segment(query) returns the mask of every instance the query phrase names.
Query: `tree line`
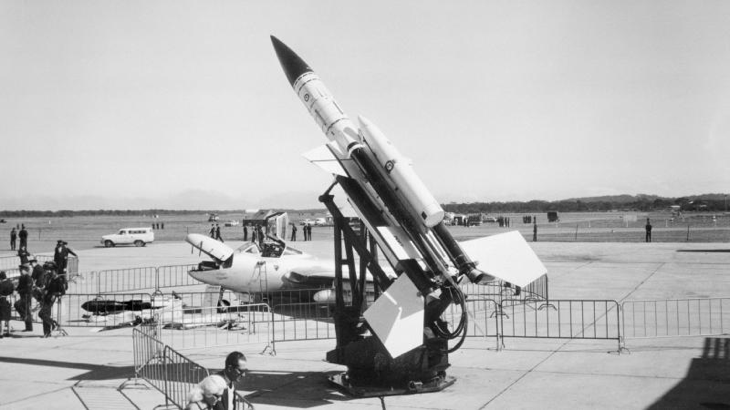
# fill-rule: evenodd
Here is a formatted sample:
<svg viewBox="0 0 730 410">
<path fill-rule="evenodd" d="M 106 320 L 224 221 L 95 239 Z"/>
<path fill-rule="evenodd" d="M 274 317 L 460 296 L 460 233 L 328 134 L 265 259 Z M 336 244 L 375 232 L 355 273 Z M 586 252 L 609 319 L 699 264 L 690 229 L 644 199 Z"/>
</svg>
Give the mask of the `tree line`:
<svg viewBox="0 0 730 410">
<path fill-rule="evenodd" d="M 444 211 L 464 214 L 475 213 L 542 213 L 550 211 L 569 212 L 593 212 L 626 211 L 651 212 L 664 211 L 670 211 L 672 206 L 679 206 L 678 210 L 685 212 L 691 211 L 708 212 L 726 212 L 728 203 L 726 199 L 706 199 L 700 200 L 688 198 L 655 198 L 637 198 L 631 201 L 591 200 L 567 200 L 551 201 L 533 200 L 525 202 L 516 201 L 510 202 L 489 202 L 451 203 L 443 205 Z"/>
<path fill-rule="evenodd" d="M 672 206 L 678 206 L 680 211 L 719 212 L 726 212 L 728 205 L 728 196 L 724 194 L 706 194 L 693 197 L 666 198 L 649 195 L 642 195 L 632 196 L 626 195 L 607 197 L 572 199 L 554 201 L 534 200 L 529 201 L 452 203 L 442 205 L 445 211 L 464 214 L 475 213 L 542 213 L 550 211 L 567 212 L 588 212 L 631 211 L 646 212 L 669 211 Z M 142 210 L 66 210 L 50 211 L 26 210 L 0 211 L 0 218 L 57 217 L 92 216 L 139 216 L 162 215 L 182 215 L 214 213 L 222 214 L 227 213 L 244 213 L 244 210 L 181 210 L 159 209 L 146 209 Z M 322 213 L 325 209 L 287 210 L 281 209 L 291 213 Z"/>
</svg>

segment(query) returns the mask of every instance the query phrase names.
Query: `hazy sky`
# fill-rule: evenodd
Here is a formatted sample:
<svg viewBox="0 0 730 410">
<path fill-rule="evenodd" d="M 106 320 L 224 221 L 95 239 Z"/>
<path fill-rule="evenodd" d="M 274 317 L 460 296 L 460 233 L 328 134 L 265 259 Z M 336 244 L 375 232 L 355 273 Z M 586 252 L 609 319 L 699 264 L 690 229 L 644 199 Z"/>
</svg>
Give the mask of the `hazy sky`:
<svg viewBox="0 0 730 410">
<path fill-rule="evenodd" d="M 326 140 L 287 82 L 269 40 L 271 33 L 286 43 L 314 68 L 351 118 L 361 114 L 377 124 L 405 156 L 412 158 L 417 172 L 439 201 L 501 201 L 644 193 L 671 196 L 730 191 L 730 2 L 722 0 L 486 1 L 191 1 L 5 0 L 0 3 L 0 187 L 0 209 L 197 208 L 318 207 L 317 198 L 333 179 L 300 156 Z"/>
</svg>

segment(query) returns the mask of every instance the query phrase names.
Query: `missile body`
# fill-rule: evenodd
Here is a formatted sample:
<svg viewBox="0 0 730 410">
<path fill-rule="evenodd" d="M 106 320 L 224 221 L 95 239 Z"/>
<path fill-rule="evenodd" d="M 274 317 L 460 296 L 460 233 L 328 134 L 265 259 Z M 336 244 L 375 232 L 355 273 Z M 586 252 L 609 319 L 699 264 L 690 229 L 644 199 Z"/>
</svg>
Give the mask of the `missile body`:
<svg viewBox="0 0 730 410">
<path fill-rule="evenodd" d="M 460 247 L 443 224 L 444 211 L 415 172 L 411 165 L 373 123 L 364 118 L 359 118 L 359 128 L 355 125 L 339 106 L 318 75 L 295 53 L 278 39 L 272 36 L 272 42 L 279 60 L 292 87 L 315 121 L 330 141 L 329 147 L 349 176 L 360 184 L 365 192 L 369 193 L 371 200 L 366 206 L 382 204 L 381 208 L 385 208 L 385 218 L 391 226 L 399 226 L 403 228 L 420 252 L 433 277 L 448 275 L 448 263 L 442 256 L 446 256 L 461 274 L 466 274 L 473 283 L 492 278 L 477 269 L 476 265 Z M 353 162 L 354 167 L 347 162 Z"/>
</svg>

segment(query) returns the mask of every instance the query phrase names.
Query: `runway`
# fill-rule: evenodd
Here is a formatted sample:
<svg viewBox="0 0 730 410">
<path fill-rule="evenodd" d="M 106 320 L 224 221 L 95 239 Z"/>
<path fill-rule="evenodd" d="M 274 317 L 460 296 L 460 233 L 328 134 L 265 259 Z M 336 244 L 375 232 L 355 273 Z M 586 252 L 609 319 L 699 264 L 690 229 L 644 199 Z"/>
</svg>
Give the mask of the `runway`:
<svg viewBox="0 0 730 410">
<path fill-rule="evenodd" d="M 345 370 L 324 361 L 325 352 L 334 347 L 334 340 L 276 343 L 276 355 L 262 354 L 258 346 L 235 346 L 247 355 L 250 372 L 240 389 L 258 409 L 310 408 L 387 409 L 450 409 L 595 408 L 599 409 L 656 408 L 730 408 L 730 346 L 726 335 L 626 339 L 627 352 L 618 354 L 614 340 L 539 339 L 505 338 L 505 349 L 496 351 L 494 338 L 468 338 L 463 347 L 451 355 L 448 374 L 458 381 L 440 393 L 379 398 L 353 399 L 331 388 L 326 377 Z M 0 408 L 15 409 L 153 408 L 165 404 L 164 395 L 145 385 L 131 385 L 120 392 L 116 388 L 134 374 L 130 328 L 98 333 L 88 328 L 65 328 L 70 336 L 42 339 L 39 323 L 32 334 L 18 332 L 23 324 L 11 321 L 14 336 L 0 340 Z M 718 243 L 536 243 L 530 243 L 549 269 L 550 299 L 606 299 L 622 301 L 728 297 L 730 285 L 728 244 Z M 184 243 L 159 242 L 144 248 L 97 248 L 80 251 L 80 272 L 138 266 L 194 263 L 200 259 Z M 231 346 L 190 353 L 191 360 L 211 369 L 219 369 Z M 299 248 L 324 258 L 332 253 L 330 240 L 295 243 Z"/>
</svg>

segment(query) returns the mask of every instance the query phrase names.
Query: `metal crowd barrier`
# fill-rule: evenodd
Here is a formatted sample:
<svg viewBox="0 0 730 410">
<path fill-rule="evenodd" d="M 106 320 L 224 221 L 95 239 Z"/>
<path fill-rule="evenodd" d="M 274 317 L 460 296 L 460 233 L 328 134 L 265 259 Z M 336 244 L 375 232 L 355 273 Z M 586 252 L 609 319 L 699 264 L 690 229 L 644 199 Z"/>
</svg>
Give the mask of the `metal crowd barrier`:
<svg viewBox="0 0 730 410">
<path fill-rule="evenodd" d="M 522 289 L 503 281 L 498 281 L 483 285 L 479 285 L 468 283 L 460 286 L 464 293 L 470 297 L 476 297 L 484 299 L 491 299 L 501 303 L 502 299 L 531 301 L 540 300 L 545 301 L 549 301 L 548 277 L 546 273 Z"/>
<path fill-rule="evenodd" d="M 6 256 L 4 257 L 0 257 L 0 270 L 5 271 L 8 278 L 14 278 L 20 275 L 19 264 L 20 266 L 20 258 L 16 256 Z M 67 274 L 74 276 L 78 274 L 78 269 L 79 263 L 78 259 L 73 257 L 68 259 L 67 266 Z M 40 265 L 46 262 L 53 261 L 53 256 L 47 255 L 34 255 Z"/>
<path fill-rule="evenodd" d="M 196 267 L 195 263 L 184 265 L 172 265 L 156 267 L 143 267 L 108 270 L 85 272 L 74 276 L 75 280 L 69 284 L 69 291 L 75 293 L 109 293 L 148 290 L 156 291 L 162 288 L 196 285 L 201 283 L 188 275 L 188 271 Z"/>
<path fill-rule="evenodd" d="M 625 338 L 651 338 L 666 337 L 722 335 L 730 331 L 730 298 L 711 298 L 709 299 L 682 299 L 658 301 L 626 301 L 622 303 L 622 316 L 623 334 Z"/>
<path fill-rule="evenodd" d="M 334 324 L 332 319 L 331 310 L 331 305 L 318 303 L 289 303 L 274 305 L 271 311 L 270 318 L 272 330 L 271 329 L 272 336 L 271 341 L 274 354 L 275 352 L 275 342 L 310 340 L 332 339 L 336 337 Z"/>
<path fill-rule="evenodd" d="M 17 271 L 20 264 L 20 258 L 14 254 L 9 256 L 4 256 L 0 257 L 0 270 L 6 271 L 6 273 L 13 270 Z M 48 261 L 53 261 L 53 256 L 49 255 L 34 255 L 39 263 L 42 264 Z M 69 264 L 68 269 L 71 269 L 71 261 L 73 260 L 77 261 L 77 259 L 69 258 Z"/>
<path fill-rule="evenodd" d="M 270 311 L 267 304 L 246 304 L 244 305 L 232 306 L 224 310 L 218 307 L 200 307 L 196 308 L 176 307 L 171 311 L 164 311 L 157 316 L 155 322 L 159 325 L 158 336 L 163 342 L 180 350 L 208 348 L 212 347 L 259 343 L 267 347 L 271 340 L 271 332 Z"/>
<path fill-rule="evenodd" d="M 622 342 L 621 333 L 621 317 L 618 302 L 611 300 L 550 300 L 550 304 L 543 304 L 539 301 L 531 302 L 526 302 L 522 300 L 504 300 L 499 313 L 501 337 L 540 338 L 597 339 L 616 340 L 620 351 Z"/>
<path fill-rule="evenodd" d="M 135 375 L 135 379 L 140 378 L 146 381 L 164 395 L 166 407 L 172 404 L 182 409 L 187 405 L 187 395 L 195 385 L 209 375 L 208 370 L 182 355 L 156 338 L 156 326 L 141 326 L 133 329 L 133 348 Z"/>
<path fill-rule="evenodd" d="M 133 351 L 135 375 L 134 380 L 143 379 L 165 396 L 165 407 L 172 405 L 180 409 L 186 408 L 187 403 L 187 397 L 191 390 L 201 381 L 210 374 L 207 368 L 201 366 L 175 350 L 158 339 L 159 333 L 159 327 L 155 325 L 141 325 L 133 328 Z M 238 404 L 236 410 L 254 410 L 253 405 L 239 394 Z M 129 382 L 125 382 L 118 388 L 122 390 Z"/>
</svg>

